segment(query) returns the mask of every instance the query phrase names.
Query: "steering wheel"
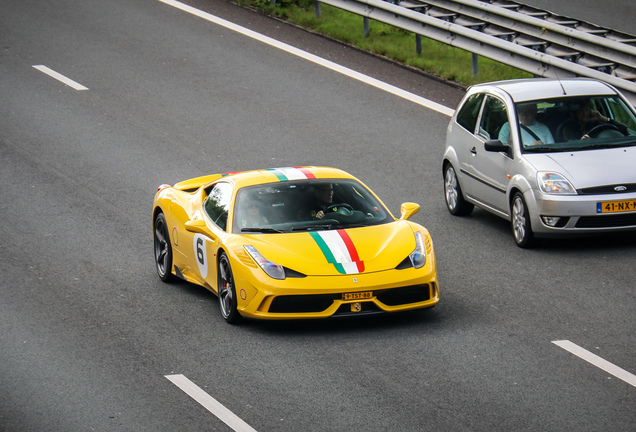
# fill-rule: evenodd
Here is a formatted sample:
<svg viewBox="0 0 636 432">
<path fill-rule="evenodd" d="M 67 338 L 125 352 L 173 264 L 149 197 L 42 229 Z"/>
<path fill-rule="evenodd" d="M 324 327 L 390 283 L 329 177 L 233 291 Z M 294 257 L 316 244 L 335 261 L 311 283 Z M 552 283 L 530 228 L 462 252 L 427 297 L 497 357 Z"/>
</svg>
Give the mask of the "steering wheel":
<svg viewBox="0 0 636 432">
<path fill-rule="evenodd" d="M 352 206 L 348 204 L 344 203 L 340 203 L 338 204 L 333 204 L 328 206 L 324 209 L 325 214 L 331 212 L 335 212 L 339 214 L 345 215 L 349 215 L 353 214 L 354 210 Z"/>
<path fill-rule="evenodd" d="M 591 138 L 596 138 L 601 132 L 609 130 L 614 130 L 620 133 L 619 129 L 613 124 L 609 123 L 605 123 L 596 126 L 589 130 L 586 134 L 587 135 Z"/>
</svg>

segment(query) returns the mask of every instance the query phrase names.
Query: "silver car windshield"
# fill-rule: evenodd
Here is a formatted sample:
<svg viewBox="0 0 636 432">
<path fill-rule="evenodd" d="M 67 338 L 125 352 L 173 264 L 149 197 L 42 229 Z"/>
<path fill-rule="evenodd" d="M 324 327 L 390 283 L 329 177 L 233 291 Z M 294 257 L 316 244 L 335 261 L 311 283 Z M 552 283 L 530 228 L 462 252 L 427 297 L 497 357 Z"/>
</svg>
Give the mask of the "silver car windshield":
<svg viewBox="0 0 636 432">
<path fill-rule="evenodd" d="M 558 152 L 629 146 L 636 146 L 636 117 L 632 109 L 621 98 L 614 96 L 596 96 L 592 97 L 578 97 L 558 98 L 517 103 L 514 108 L 520 142 L 525 152 Z"/>
<path fill-rule="evenodd" d="M 387 223 L 394 220 L 386 209 L 362 184 L 354 180 L 330 179 L 290 181 L 245 187 L 237 192 L 234 209 L 233 233 L 275 233 L 300 231 L 334 229 L 360 227 Z"/>
</svg>

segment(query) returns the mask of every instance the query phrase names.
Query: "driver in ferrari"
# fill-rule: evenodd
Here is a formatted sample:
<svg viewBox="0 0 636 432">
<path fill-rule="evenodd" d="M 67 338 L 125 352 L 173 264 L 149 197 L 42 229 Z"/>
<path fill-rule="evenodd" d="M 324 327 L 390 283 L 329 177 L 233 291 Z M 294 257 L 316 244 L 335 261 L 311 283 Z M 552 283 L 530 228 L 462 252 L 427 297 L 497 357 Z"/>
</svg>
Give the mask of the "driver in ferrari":
<svg viewBox="0 0 636 432">
<path fill-rule="evenodd" d="M 299 212 L 299 220 L 307 220 L 324 219 L 326 211 L 337 211 L 337 208 L 329 208 L 332 204 L 334 191 L 332 183 L 323 183 L 325 184 L 320 184 L 314 187 L 313 194 L 306 207 Z"/>
</svg>

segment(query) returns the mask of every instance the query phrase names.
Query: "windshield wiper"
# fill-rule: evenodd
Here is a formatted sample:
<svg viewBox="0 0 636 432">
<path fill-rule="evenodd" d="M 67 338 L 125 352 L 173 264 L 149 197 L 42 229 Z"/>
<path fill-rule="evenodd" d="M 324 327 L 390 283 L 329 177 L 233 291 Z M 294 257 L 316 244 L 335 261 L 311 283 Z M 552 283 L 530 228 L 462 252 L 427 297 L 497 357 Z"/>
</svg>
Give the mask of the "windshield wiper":
<svg viewBox="0 0 636 432">
<path fill-rule="evenodd" d="M 527 148 L 523 148 L 525 152 L 542 153 L 558 152 L 571 151 L 575 149 L 576 148 L 565 148 L 545 147 L 531 147 Z"/>
<path fill-rule="evenodd" d="M 311 224 L 307 225 L 304 225 L 296 227 L 294 227 L 290 230 L 295 231 L 316 230 L 328 230 L 333 229 L 334 224 Z"/>
<path fill-rule="evenodd" d="M 318 230 L 325 230 L 344 229 L 364 227 L 369 226 L 364 224 L 320 224 L 316 225 L 314 224 L 312 225 L 305 225 L 297 227 L 292 228 L 291 231 Z"/>
<path fill-rule="evenodd" d="M 628 146 L 635 146 L 636 142 L 631 141 L 633 142 L 622 143 L 624 142 L 619 143 L 609 144 L 608 143 L 602 144 L 596 144 L 588 146 L 582 147 L 581 150 L 588 150 L 603 149 L 618 148 Z"/>
<path fill-rule="evenodd" d="M 285 231 L 278 230 L 273 228 L 261 227 L 247 227 L 245 228 L 241 228 L 241 232 L 265 233 L 282 233 Z"/>
</svg>

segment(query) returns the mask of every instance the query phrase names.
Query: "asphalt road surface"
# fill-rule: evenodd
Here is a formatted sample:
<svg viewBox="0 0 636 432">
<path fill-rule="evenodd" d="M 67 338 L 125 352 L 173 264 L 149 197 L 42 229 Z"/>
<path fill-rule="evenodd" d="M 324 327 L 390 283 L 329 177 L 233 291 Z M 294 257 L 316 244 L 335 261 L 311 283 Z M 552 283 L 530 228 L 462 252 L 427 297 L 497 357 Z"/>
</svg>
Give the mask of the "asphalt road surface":
<svg viewBox="0 0 636 432">
<path fill-rule="evenodd" d="M 579 0 L 575 1 L 563 0 L 530 0 L 521 2 L 564 16 L 578 19 L 606 28 L 615 30 L 633 35 L 636 33 L 634 29 L 634 18 L 636 15 L 636 4 L 631 0 L 615 0 L 604 2 L 596 0 Z"/>
<path fill-rule="evenodd" d="M 506 222 L 479 210 L 467 218 L 452 218 L 444 207 L 440 161 L 448 116 L 414 102 L 159 1 L 149 0 L 2 0 L 0 8 L 0 431 L 343 431 L 632 431 L 636 429 L 636 291 L 635 234 L 543 242 L 535 251 L 516 248 Z M 413 219 L 429 228 L 435 241 L 442 298 L 437 308 L 404 315 L 311 322 L 247 322 L 237 327 L 223 323 L 215 295 L 187 283 L 163 284 L 156 275 L 152 253 L 151 205 L 156 186 L 214 172 L 297 165 L 326 165 L 344 168 L 370 185 L 396 215 L 402 202 L 415 200 L 423 207 Z M 197 0 L 191 5 L 454 109 L 463 91 L 224 2 Z M 73 81 L 63 82 L 44 72 L 50 69 Z"/>
</svg>

